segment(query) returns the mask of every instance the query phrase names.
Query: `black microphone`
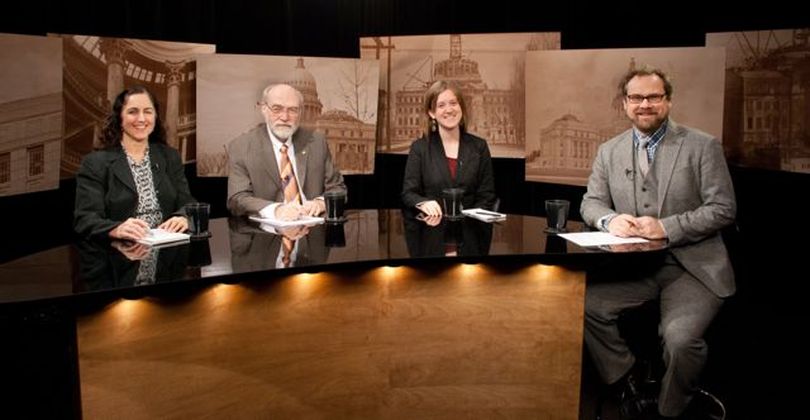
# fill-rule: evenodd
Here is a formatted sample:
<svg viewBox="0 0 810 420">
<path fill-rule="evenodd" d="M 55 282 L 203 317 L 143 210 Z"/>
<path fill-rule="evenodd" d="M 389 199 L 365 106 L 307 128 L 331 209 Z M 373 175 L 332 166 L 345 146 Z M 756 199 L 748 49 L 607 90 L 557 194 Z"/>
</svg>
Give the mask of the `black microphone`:
<svg viewBox="0 0 810 420">
<path fill-rule="evenodd" d="M 627 178 L 631 178 L 631 175 L 635 172 L 631 169 L 627 168 L 625 170 L 625 174 Z"/>
</svg>

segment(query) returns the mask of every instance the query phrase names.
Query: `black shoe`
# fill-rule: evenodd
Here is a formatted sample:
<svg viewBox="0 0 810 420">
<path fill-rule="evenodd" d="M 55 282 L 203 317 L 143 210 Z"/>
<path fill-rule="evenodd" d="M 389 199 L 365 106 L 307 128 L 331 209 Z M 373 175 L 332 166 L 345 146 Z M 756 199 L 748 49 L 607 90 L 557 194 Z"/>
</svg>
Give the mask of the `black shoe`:
<svg viewBox="0 0 810 420">
<path fill-rule="evenodd" d="M 619 384 L 619 409 L 622 419 L 627 420 L 643 420 L 656 418 L 657 414 L 657 398 L 659 391 L 658 383 L 649 380 L 646 374 L 642 371 L 641 375 L 637 369 L 631 369 L 631 371 L 623 378 Z"/>
<path fill-rule="evenodd" d="M 682 420 L 724 420 L 726 416 L 726 412 L 725 407 L 719 399 L 710 393 L 702 389 L 698 389 L 689 404 L 687 408 L 677 419 Z"/>
</svg>

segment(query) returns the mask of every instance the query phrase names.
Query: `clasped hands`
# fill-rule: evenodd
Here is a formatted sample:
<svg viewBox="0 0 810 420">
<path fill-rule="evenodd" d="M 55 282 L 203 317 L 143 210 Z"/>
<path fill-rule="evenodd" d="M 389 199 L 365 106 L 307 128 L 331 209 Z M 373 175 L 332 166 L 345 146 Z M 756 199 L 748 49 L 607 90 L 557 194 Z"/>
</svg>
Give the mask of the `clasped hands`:
<svg viewBox="0 0 810 420">
<path fill-rule="evenodd" d="M 429 200 L 417 204 L 416 206 L 422 213 L 418 219 L 424 222 L 429 226 L 437 226 L 441 222 L 442 216 L 442 208 L 436 200 Z"/>
<path fill-rule="evenodd" d="M 275 217 L 280 220 L 285 221 L 292 221 L 304 216 L 316 216 L 324 212 L 325 212 L 325 204 L 324 200 L 318 199 L 306 201 L 302 204 L 291 202 L 279 205 L 275 209 Z"/>
<path fill-rule="evenodd" d="M 611 219 L 607 227 L 609 232 L 613 235 L 620 237 L 639 237 L 654 240 L 666 238 L 666 232 L 660 219 L 648 216 L 635 217 L 628 214 L 619 214 Z"/>
<path fill-rule="evenodd" d="M 109 232 L 109 236 L 114 239 L 128 240 L 135 241 L 143 238 L 147 236 L 150 230 L 149 224 L 142 220 L 135 218 L 128 218 Z M 180 216 L 174 216 L 163 222 L 158 228 L 171 232 L 182 232 L 188 230 L 188 221 L 186 217 Z"/>
</svg>

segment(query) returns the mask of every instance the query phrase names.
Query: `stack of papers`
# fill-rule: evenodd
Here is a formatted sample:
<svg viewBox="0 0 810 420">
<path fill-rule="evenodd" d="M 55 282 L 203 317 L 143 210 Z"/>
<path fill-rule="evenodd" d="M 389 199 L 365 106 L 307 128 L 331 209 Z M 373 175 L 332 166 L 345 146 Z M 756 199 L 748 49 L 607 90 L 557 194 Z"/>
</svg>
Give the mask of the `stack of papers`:
<svg viewBox="0 0 810 420">
<path fill-rule="evenodd" d="M 303 216 L 296 220 L 290 221 L 285 221 L 274 218 L 266 218 L 255 216 L 250 216 L 249 219 L 260 223 L 280 228 L 298 226 L 315 225 L 324 223 L 324 218 L 320 217 L 307 216 Z"/>
<path fill-rule="evenodd" d="M 465 216 L 477 219 L 478 220 L 489 223 L 493 222 L 497 222 L 506 220 L 507 216 L 506 214 L 491 211 L 479 208 L 475 208 L 471 209 L 466 209 L 461 211 Z"/>
<path fill-rule="evenodd" d="M 157 228 L 151 229 L 147 236 L 136 241 L 139 243 L 154 247 L 159 246 L 169 246 L 190 242 L 190 235 L 183 233 L 176 233 Z"/>
</svg>

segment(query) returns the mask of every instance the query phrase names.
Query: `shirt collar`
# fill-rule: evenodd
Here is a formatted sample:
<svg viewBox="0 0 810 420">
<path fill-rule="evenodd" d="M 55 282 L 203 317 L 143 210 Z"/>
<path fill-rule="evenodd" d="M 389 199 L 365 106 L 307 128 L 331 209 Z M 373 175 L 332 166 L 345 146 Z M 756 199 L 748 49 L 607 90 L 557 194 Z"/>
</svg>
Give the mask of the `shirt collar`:
<svg viewBox="0 0 810 420">
<path fill-rule="evenodd" d="M 647 148 L 655 148 L 659 142 L 663 139 L 666 133 L 668 126 L 668 120 L 665 120 L 659 128 L 652 134 L 648 136 L 640 131 L 634 126 L 633 129 L 633 142 L 636 147 L 641 139 L 649 139 L 647 143 Z"/>
</svg>

